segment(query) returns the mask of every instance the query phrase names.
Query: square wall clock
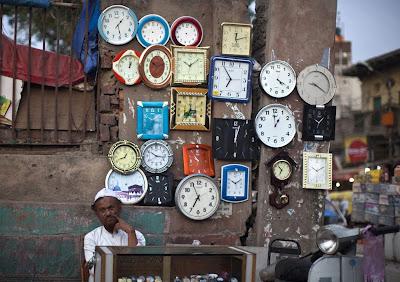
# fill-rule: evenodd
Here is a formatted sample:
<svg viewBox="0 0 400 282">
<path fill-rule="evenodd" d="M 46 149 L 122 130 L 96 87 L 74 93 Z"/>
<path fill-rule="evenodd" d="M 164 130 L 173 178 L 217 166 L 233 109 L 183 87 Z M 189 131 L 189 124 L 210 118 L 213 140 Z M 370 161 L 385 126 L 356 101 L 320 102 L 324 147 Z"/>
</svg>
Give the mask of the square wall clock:
<svg viewBox="0 0 400 282">
<path fill-rule="evenodd" d="M 305 104 L 303 114 L 303 126 L 302 139 L 306 141 L 326 141 L 335 139 L 335 128 L 336 106 L 325 106 L 321 105 L 313 106 Z"/>
<path fill-rule="evenodd" d="M 328 153 L 303 152 L 303 188 L 318 189 L 324 189 L 328 190 L 332 189 L 332 154 Z"/>
<path fill-rule="evenodd" d="M 249 167 L 243 165 L 237 164 L 229 164 L 221 167 L 221 198 L 223 201 L 236 203 L 241 202 L 248 200 L 249 196 Z"/>
<path fill-rule="evenodd" d="M 251 54 L 252 30 L 252 24 L 235 23 L 225 22 L 221 24 L 222 28 L 222 54 L 227 55 L 241 56 L 245 56 L 249 57 Z"/>
<path fill-rule="evenodd" d="M 171 90 L 171 98 L 170 121 L 170 128 L 176 130 L 191 130 L 208 131 L 210 130 L 211 116 L 211 102 L 207 98 L 207 89 L 197 88 L 183 88 L 173 87 Z"/>
<path fill-rule="evenodd" d="M 149 102 L 137 101 L 137 139 L 167 139 L 169 131 L 168 118 L 168 102 Z"/>
<path fill-rule="evenodd" d="M 212 154 L 212 150 L 210 146 L 203 144 L 184 144 L 182 148 L 183 152 L 183 156 L 184 172 L 185 175 L 196 174 L 200 173 L 201 174 L 205 174 L 214 178 L 215 174 L 214 165 L 214 160 Z"/>
</svg>

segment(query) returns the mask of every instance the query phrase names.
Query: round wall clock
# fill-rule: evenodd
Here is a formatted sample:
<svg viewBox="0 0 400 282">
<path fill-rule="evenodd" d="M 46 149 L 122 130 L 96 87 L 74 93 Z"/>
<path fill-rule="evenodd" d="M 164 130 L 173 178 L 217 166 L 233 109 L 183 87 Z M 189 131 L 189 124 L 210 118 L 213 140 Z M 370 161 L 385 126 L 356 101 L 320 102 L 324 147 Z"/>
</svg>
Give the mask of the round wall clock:
<svg viewBox="0 0 400 282">
<path fill-rule="evenodd" d="M 262 68 L 259 79 L 262 89 L 269 95 L 276 98 L 282 98 L 288 96 L 294 89 L 296 85 L 296 75 L 294 69 L 285 61 L 276 60 L 268 63 Z"/>
<path fill-rule="evenodd" d="M 311 105 L 323 105 L 329 102 L 333 98 L 336 89 L 336 85 L 334 77 L 330 71 L 326 68 L 320 65 L 316 64 L 307 67 L 301 71 L 298 77 L 297 85 L 297 89 L 300 96 L 305 102 Z"/>
<path fill-rule="evenodd" d="M 172 74 L 171 69 L 171 53 L 168 48 L 160 45 L 152 45 L 144 50 L 140 58 L 139 63 L 139 72 L 142 79 L 145 85 L 151 88 L 155 89 L 159 89 L 167 87 L 170 83 L 171 75 Z"/>
<path fill-rule="evenodd" d="M 296 132 L 295 119 L 293 114 L 288 107 L 280 104 L 271 104 L 262 108 L 257 114 L 255 121 L 256 132 L 260 140 L 266 145 L 275 148 L 282 147 L 290 143 L 294 137 Z"/>
<path fill-rule="evenodd" d="M 187 16 L 183 16 L 178 18 L 172 23 L 171 28 L 171 38 L 172 42 L 176 45 L 185 46 L 199 46 L 203 38 L 203 30 L 201 25 L 199 21 L 193 17 Z"/>
<path fill-rule="evenodd" d="M 131 41 L 135 36 L 137 31 L 138 25 L 137 17 L 133 11 L 129 8 L 125 6 L 121 5 L 113 5 L 106 8 L 101 14 L 98 20 L 98 30 L 102 38 L 107 42 L 114 45 L 122 45 L 127 43 Z"/>
<path fill-rule="evenodd" d="M 147 171 L 153 173 L 160 173 L 166 171 L 171 165 L 173 161 L 173 153 L 171 148 L 166 141 L 159 140 L 149 140 L 144 143 L 141 148 L 142 158 L 142 167 Z"/>
<path fill-rule="evenodd" d="M 186 217 L 195 220 L 203 220 L 212 216 L 217 211 L 220 200 L 218 187 L 214 182 L 212 178 L 202 174 L 194 174 L 186 177 L 178 184 L 175 194 L 175 201 L 178 208 Z"/>
<path fill-rule="evenodd" d="M 139 20 L 139 24 L 137 34 L 137 39 L 140 44 L 145 48 L 151 45 L 159 44 L 160 45 L 164 45 L 168 42 L 170 34 L 170 28 L 168 22 L 164 18 L 159 15 L 155 14 L 150 14 L 143 17 Z"/>
<path fill-rule="evenodd" d="M 276 161 L 272 164 L 272 172 L 274 177 L 279 180 L 282 181 L 289 179 L 292 173 L 292 167 L 290 163 L 287 160 L 281 159 Z"/>
<path fill-rule="evenodd" d="M 137 84 L 141 81 L 139 71 L 139 61 L 140 53 L 134 50 L 125 50 L 117 54 L 113 60 L 112 69 L 116 78 L 122 83 L 128 85 L 132 85 Z"/>
<path fill-rule="evenodd" d="M 126 140 L 122 140 L 117 142 L 113 144 L 109 151 L 108 156 L 110 162 L 113 170 L 117 171 L 124 174 L 128 174 L 133 172 L 139 168 L 141 161 L 141 153 L 137 145 L 131 142 Z"/>
<path fill-rule="evenodd" d="M 105 185 L 107 189 L 113 190 L 118 198 L 122 203 L 127 204 L 133 204 L 137 203 L 142 200 L 146 193 L 148 188 L 148 184 L 147 179 L 145 175 L 142 170 L 138 169 L 131 174 L 127 175 L 121 174 L 115 171 L 111 170 L 108 173 L 105 180 Z"/>
</svg>

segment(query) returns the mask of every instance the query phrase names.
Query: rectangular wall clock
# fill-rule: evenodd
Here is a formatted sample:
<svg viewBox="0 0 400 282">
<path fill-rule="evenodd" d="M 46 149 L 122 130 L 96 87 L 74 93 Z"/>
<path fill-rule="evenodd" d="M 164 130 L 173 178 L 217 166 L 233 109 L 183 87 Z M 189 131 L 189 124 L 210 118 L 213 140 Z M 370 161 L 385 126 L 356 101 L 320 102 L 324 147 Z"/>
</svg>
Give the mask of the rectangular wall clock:
<svg viewBox="0 0 400 282">
<path fill-rule="evenodd" d="M 149 102 L 137 101 L 137 139 L 167 139 L 169 131 L 168 118 L 168 102 Z"/>
<path fill-rule="evenodd" d="M 303 126 L 302 139 L 305 141 L 326 141 L 335 139 L 335 130 L 336 106 L 327 106 L 321 105 L 314 106 L 305 104 L 303 114 Z"/>
<path fill-rule="evenodd" d="M 303 188 L 318 189 L 324 189 L 328 190 L 332 189 L 332 154 L 328 153 L 303 152 Z"/>
</svg>

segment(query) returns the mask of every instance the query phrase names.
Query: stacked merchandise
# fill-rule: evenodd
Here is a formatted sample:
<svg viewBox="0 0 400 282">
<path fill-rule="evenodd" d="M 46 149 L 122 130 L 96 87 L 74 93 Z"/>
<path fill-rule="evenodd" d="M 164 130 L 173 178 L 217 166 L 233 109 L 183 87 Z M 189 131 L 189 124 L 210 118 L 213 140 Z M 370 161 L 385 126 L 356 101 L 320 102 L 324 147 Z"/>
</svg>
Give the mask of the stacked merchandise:
<svg viewBox="0 0 400 282">
<path fill-rule="evenodd" d="M 385 225 L 389 225 L 400 224 L 400 185 L 388 183 L 367 183 L 353 182 L 353 196 L 352 200 L 353 204 L 352 215 L 352 222 L 365 223 Z"/>
</svg>

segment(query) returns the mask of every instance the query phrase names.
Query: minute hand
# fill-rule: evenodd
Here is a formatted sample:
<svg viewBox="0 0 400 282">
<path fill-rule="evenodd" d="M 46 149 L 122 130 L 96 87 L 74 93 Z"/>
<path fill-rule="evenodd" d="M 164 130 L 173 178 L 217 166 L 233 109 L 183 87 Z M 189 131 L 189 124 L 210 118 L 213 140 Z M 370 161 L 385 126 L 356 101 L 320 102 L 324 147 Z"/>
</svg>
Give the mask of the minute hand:
<svg viewBox="0 0 400 282">
<path fill-rule="evenodd" d="M 320 87 L 320 86 L 313 82 L 312 83 L 308 83 L 311 85 L 319 89 L 323 92 L 326 93 L 326 91 Z"/>
</svg>

